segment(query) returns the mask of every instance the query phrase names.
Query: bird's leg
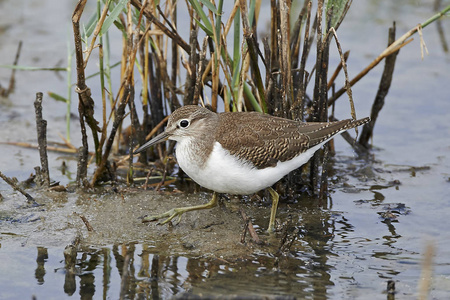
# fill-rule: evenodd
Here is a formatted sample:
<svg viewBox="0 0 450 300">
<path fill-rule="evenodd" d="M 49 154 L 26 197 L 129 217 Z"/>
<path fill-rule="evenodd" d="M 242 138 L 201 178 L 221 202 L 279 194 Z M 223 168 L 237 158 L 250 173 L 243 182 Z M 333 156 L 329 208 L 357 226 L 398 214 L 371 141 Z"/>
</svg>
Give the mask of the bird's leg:
<svg viewBox="0 0 450 300">
<path fill-rule="evenodd" d="M 278 194 L 273 188 L 269 187 L 268 189 L 270 194 L 272 198 L 272 203 L 270 219 L 268 229 L 267 231 L 270 232 L 274 232 L 275 228 L 275 220 L 277 209 L 279 199 L 279 195 Z"/>
<path fill-rule="evenodd" d="M 143 222 L 150 222 L 158 220 L 164 218 L 168 218 L 159 224 L 161 225 L 165 224 L 170 221 L 175 217 L 178 216 L 178 223 L 181 219 L 182 214 L 189 211 L 205 209 L 209 209 L 214 207 L 217 206 L 218 202 L 217 198 L 217 194 L 218 193 L 214 192 L 211 201 L 205 204 L 201 205 L 186 207 L 174 208 L 162 214 L 153 216 L 144 217 L 142 221 Z"/>
</svg>

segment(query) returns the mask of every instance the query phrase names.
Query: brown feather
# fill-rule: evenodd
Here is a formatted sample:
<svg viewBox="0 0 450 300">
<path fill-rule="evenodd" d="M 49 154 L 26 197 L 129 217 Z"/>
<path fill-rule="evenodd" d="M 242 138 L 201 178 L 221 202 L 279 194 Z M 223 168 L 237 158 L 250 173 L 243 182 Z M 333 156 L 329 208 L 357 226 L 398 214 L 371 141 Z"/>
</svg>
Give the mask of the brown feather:
<svg viewBox="0 0 450 300">
<path fill-rule="evenodd" d="M 273 167 L 280 161 L 287 161 L 306 151 L 308 149 L 316 145 L 321 143 L 341 131 L 356 127 L 367 122 L 368 118 L 357 121 L 351 119 L 327 123 L 306 123 L 272 116 L 255 112 L 245 112 L 241 113 L 223 113 L 219 114 L 219 124 L 215 137 L 218 142 L 233 155 L 245 160 L 250 161 L 255 167 L 260 168 Z"/>
</svg>

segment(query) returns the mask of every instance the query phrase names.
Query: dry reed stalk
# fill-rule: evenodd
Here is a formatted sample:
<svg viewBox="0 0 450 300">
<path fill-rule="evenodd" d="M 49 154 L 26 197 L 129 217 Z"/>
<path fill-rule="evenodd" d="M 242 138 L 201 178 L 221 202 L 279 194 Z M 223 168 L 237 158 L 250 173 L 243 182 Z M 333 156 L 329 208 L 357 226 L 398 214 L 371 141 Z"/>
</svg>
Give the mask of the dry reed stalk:
<svg viewBox="0 0 450 300">
<path fill-rule="evenodd" d="M 243 233 L 241 237 L 241 243 L 245 243 L 246 233 L 248 231 L 252 239 L 255 244 L 261 244 L 262 242 L 253 226 L 251 219 L 248 217 L 244 210 L 240 209 L 239 211 L 241 215 L 244 222 L 244 228 Z"/>
<path fill-rule="evenodd" d="M 36 118 L 37 139 L 41 165 L 41 171 L 43 178 L 43 184 L 46 188 L 50 186 L 50 179 L 48 163 L 47 146 L 47 121 L 43 119 L 42 112 L 42 105 L 43 95 L 40 91 L 36 95 L 36 99 L 34 103 Z M 38 186 L 42 185 L 38 181 Z"/>
<path fill-rule="evenodd" d="M 313 94 L 312 111 L 312 121 L 314 122 L 327 121 L 327 117 L 326 112 L 323 108 L 327 100 L 327 95 L 323 93 L 323 85 L 327 84 L 323 82 L 323 78 L 326 76 L 328 65 L 328 39 L 324 42 L 322 35 L 322 15 L 324 0 L 319 0 L 316 16 L 317 20 L 317 31 L 316 38 L 317 44 L 315 81 Z M 319 197 L 318 190 L 320 183 L 319 169 L 321 156 L 320 152 L 316 152 L 310 160 L 309 163 L 310 168 L 309 177 L 309 181 L 311 185 L 311 190 L 317 199 Z"/>
<path fill-rule="evenodd" d="M 344 72 L 346 89 L 350 105 L 352 118 L 356 120 L 356 113 L 353 99 L 352 94 L 351 86 L 350 86 L 347 68 L 345 58 L 337 36 L 336 32 L 333 27 L 332 29 L 331 27 L 330 32 L 332 33 L 335 38 L 336 46 L 337 46 L 341 61 L 341 65 Z M 358 132 L 358 130 L 356 126 L 355 129 L 356 135 Z"/>
<path fill-rule="evenodd" d="M 221 41 L 220 36 L 218 36 L 218 32 L 214 29 L 213 34 L 214 43 L 216 46 L 214 50 L 211 54 L 211 58 L 210 62 L 212 63 L 211 70 L 211 80 L 212 84 L 211 91 L 211 107 L 213 111 L 217 111 L 218 96 L 219 80 L 219 65 L 218 61 L 220 58 L 220 53 L 222 50 L 222 46 L 219 40 Z M 215 28 L 214 15 L 210 10 L 209 12 L 210 20 L 213 28 Z"/>
<path fill-rule="evenodd" d="M 108 126 L 106 115 L 106 98 L 105 89 L 102 89 L 101 93 L 102 107 L 102 122 L 101 135 L 97 151 L 101 153 L 103 146 L 107 136 L 107 124 Z M 99 44 L 99 53 L 100 67 L 101 71 L 100 74 L 102 83 L 101 86 L 104 86 L 103 61 L 104 54 L 103 51 L 103 46 Z M 84 61 L 87 63 L 87 60 Z"/>
<path fill-rule="evenodd" d="M 80 150 L 80 157 L 77 168 L 77 179 L 76 179 L 78 186 L 86 185 L 87 181 L 87 176 L 88 148 L 85 120 L 92 132 L 95 146 L 97 164 L 100 159 L 100 153 L 97 152 L 98 148 L 98 137 L 97 132 L 100 132 L 97 122 L 94 117 L 94 102 L 91 96 L 91 92 L 85 81 L 85 68 L 83 56 L 81 35 L 79 23 L 87 0 L 80 0 L 74 10 L 72 17 L 72 21 L 74 36 L 75 50 L 77 77 L 76 91 L 79 97 L 79 103 L 78 107 L 81 131 L 82 135 L 82 146 Z"/>
<path fill-rule="evenodd" d="M 0 178 L 1 178 L 9 185 L 15 190 L 19 192 L 27 198 L 27 202 L 33 206 L 39 206 L 39 205 L 34 199 L 31 195 L 26 192 L 15 183 L 12 179 L 5 175 L 0 171 Z"/>
<path fill-rule="evenodd" d="M 337 77 L 342 69 L 343 64 L 341 62 L 336 68 L 333 74 L 329 80 L 327 86 L 327 90 L 329 90 L 333 85 Z M 343 55 L 344 61 L 346 65 L 350 52 L 348 49 Z"/>
<path fill-rule="evenodd" d="M 197 76 L 194 87 L 194 92 L 193 101 L 194 103 L 203 102 L 200 95 L 202 94 L 204 82 L 208 81 L 207 80 L 206 77 L 208 74 L 211 67 L 211 61 L 207 64 L 207 60 L 206 56 L 207 48 L 208 37 L 205 37 L 203 41 L 201 51 L 199 54 L 198 70 L 196 71 Z"/>
<path fill-rule="evenodd" d="M 281 106 L 283 114 L 282 117 L 291 118 L 291 113 L 290 113 L 293 101 L 292 80 L 291 60 L 290 37 L 290 5 L 289 1 L 278 1 L 278 8 L 280 19 L 279 41 L 280 59 L 281 92 Z"/>
<path fill-rule="evenodd" d="M 290 42 L 290 47 L 292 55 L 292 69 L 294 69 L 298 68 L 298 60 L 300 57 L 301 34 L 301 31 L 304 17 L 311 3 L 308 1 L 304 1 L 304 4 L 295 23 L 294 27 L 292 31 Z"/>
<path fill-rule="evenodd" d="M 69 146 L 66 148 L 50 146 L 47 145 L 47 150 L 50 151 L 64 153 L 73 154 L 77 153 L 77 149 L 75 148 L 69 147 Z M 0 144 L 3 144 L 12 145 L 25 148 L 29 148 L 38 149 L 39 146 L 37 145 L 33 145 L 29 143 L 23 142 L 0 142 Z M 89 155 L 93 155 L 95 153 L 90 152 Z"/>
<path fill-rule="evenodd" d="M 305 71 L 305 67 L 307 58 L 312 41 L 312 37 L 315 35 L 310 36 L 311 7 L 312 5 L 311 1 L 309 1 L 306 10 L 307 15 L 305 23 L 306 21 L 304 36 L 303 49 L 301 58 L 300 62 L 299 77 L 300 77 L 296 101 L 293 106 L 293 118 L 299 120 L 304 121 L 305 93 L 306 95 L 307 77 Z"/>
<path fill-rule="evenodd" d="M 179 35 L 176 31 L 172 31 L 167 28 L 162 22 L 160 22 L 148 8 L 144 8 L 143 13 L 148 21 L 153 23 L 170 38 L 175 41 L 176 41 L 178 45 L 182 48 L 189 54 L 191 53 L 191 46 L 184 41 Z M 142 5 L 139 0 L 130 0 L 130 3 L 140 11 L 142 11 L 143 6 Z"/>
<path fill-rule="evenodd" d="M 199 47 L 197 38 L 198 36 L 199 26 L 194 22 L 192 22 L 193 18 L 191 16 L 190 45 L 190 50 L 188 54 L 190 53 L 187 64 L 184 65 L 186 69 L 185 91 L 184 96 L 183 103 L 184 105 L 191 104 L 198 104 L 198 93 L 196 96 L 196 93 L 197 67 L 199 63 L 199 54 L 195 51 Z"/>
<path fill-rule="evenodd" d="M 97 23 L 97 24 L 93 33 L 93 39 L 92 37 L 91 43 L 87 51 L 86 50 L 86 55 L 84 61 L 84 68 L 86 68 L 90 56 L 95 46 L 95 42 L 99 34 L 104 22 L 106 17 L 109 10 L 109 9 L 108 5 L 105 5 L 102 12 L 99 20 Z"/>
<path fill-rule="evenodd" d="M 172 111 L 173 111 L 181 106 L 176 93 L 175 89 L 177 85 L 177 74 L 180 73 L 179 54 L 178 46 L 176 42 L 177 41 L 171 40 L 171 44 L 172 46 L 171 51 L 172 51 L 171 55 L 172 59 L 171 72 L 171 90 L 170 107 Z M 173 25 L 176 29 L 177 23 L 177 5 L 174 5 L 172 12 L 172 17 Z"/>
<path fill-rule="evenodd" d="M 383 73 L 379 85 L 378 91 L 372 106 L 370 118 L 372 118 L 370 122 L 365 124 L 363 127 L 362 133 L 359 139 L 359 144 L 365 148 L 369 148 L 369 141 L 373 134 L 374 127 L 379 114 L 384 105 L 385 98 L 388 93 L 392 80 L 397 55 L 399 50 L 386 58 Z M 395 31 L 396 29 L 395 24 L 389 29 L 388 42 L 388 46 L 392 44 L 395 40 Z"/>
</svg>

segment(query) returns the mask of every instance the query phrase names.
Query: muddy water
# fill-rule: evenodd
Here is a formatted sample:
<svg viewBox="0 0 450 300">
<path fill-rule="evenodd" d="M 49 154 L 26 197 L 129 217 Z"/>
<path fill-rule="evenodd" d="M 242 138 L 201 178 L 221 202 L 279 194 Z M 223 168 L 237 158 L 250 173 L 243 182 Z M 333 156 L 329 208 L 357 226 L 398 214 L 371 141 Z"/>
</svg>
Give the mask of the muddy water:
<svg viewBox="0 0 450 300">
<path fill-rule="evenodd" d="M 302 299 L 386 299 L 386 284 L 390 279 L 396 283 L 396 299 L 417 298 L 425 249 L 429 244 L 434 247 L 430 299 L 445 299 L 449 297 L 450 283 L 450 219 L 450 137 L 450 96 L 446 86 L 450 80 L 450 56 L 443 51 L 436 28 L 433 24 L 424 29 L 424 38 L 430 54 L 421 61 L 418 37 L 399 53 L 391 89 L 375 130 L 374 149 L 368 159 L 359 157 L 340 139 L 336 139 L 338 153 L 331 163 L 331 199 L 320 206 L 306 198 L 280 204 L 278 219 L 289 230 L 273 236 L 265 235 L 270 207 L 264 202 L 225 197 L 219 207 L 207 212 L 196 212 L 185 215 L 179 224 L 173 227 L 142 224 L 139 219 L 142 215 L 162 212 L 173 207 L 198 204 L 209 200 L 210 194 L 204 191 L 193 194 L 143 191 L 123 188 L 81 193 L 66 193 L 29 191 L 44 207 L 27 207 L 22 196 L 0 180 L 0 189 L 3 199 L 0 204 L 0 299 L 27 299 L 34 295 L 39 299 L 86 298 L 135 298 L 161 298 L 197 296 L 222 298 L 295 297 Z M 20 64 L 32 66 L 55 66 L 66 59 L 66 43 L 73 3 L 62 1 L 11 1 L 0 1 L 0 64 L 11 64 L 19 39 L 24 42 Z M 355 1 L 338 34 L 344 49 L 352 49 L 348 64 L 351 78 L 383 50 L 387 37 L 387 28 L 396 20 L 397 37 L 432 15 L 432 1 Z M 39 72 L 18 72 L 15 92 L 0 102 L 0 142 L 35 142 L 33 102 L 36 91 L 65 93 L 65 79 L 57 73 Z M 39 163 L 36 150 L 1 145 L 0 171 L 24 181 Z M 368 116 L 382 70 L 380 65 L 353 88 L 358 116 Z M 65 105 L 46 98 L 44 102 L 44 116 L 49 122 L 49 140 L 59 141 L 58 133 L 64 134 Z M 50 153 L 52 178 L 66 184 L 73 180 L 76 165 L 70 156 Z M 241 243 L 243 223 L 238 209 L 243 209 L 252 219 L 264 243 L 255 245 L 248 236 Z M 74 243 L 81 249 L 72 256 L 64 257 L 65 247 Z M 8 83 L 10 70 L 0 69 L 0 82 L 4 87 Z M 72 123 L 72 141 L 78 146 L 77 120 Z M 348 104 L 337 107 L 338 117 L 348 116 Z M 85 217 L 94 230 L 89 232 L 80 217 Z M 69 171 L 62 173 L 60 166 L 65 160 Z M 334 54 L 329 65 L 337 64 L 339 58 Z M 448 18 L 443 24 L 447 30 Z M 96 83 L 91 80 L 93 91 Z"/>
</svg>

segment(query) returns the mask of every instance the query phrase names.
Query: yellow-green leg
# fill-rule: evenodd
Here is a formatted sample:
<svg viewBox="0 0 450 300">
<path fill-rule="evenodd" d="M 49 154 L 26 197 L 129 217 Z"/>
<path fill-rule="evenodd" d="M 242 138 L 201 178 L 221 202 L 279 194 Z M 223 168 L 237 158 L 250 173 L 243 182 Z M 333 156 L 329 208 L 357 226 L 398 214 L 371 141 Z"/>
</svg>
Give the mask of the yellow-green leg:
<svg viewBox="0 0 450 300">
<path fill-rule="evenodd" d="M 143 218 L 142 222 L 150 222 L 158 220 L 164 218 L 168 218 L 159 224 L 163 225 L 170 221 L 175 217 L 178 216 L 178 223 L 181 219 L 181 217 L 183 213 L 190 211 L 196 210 L 209 209 L 214 207 L 217 206 L 218 201 L 217 198 L 217 194 L 218 193 L 214 192 L 211 201 L 205 204 L 201 205 L 186 207 L 174 208 L 162 214 Z"/>
<path fill-rule="evenodd" d="M 275 220 L 277 209 L 279 199 L 279 195 L 278 194 L 273 188 L 269 187 L 268 189 L 270 194 L 272 198 L 272 203 L 270 219 L 268 228 L 268 232 L 274 232 L 275 228 Z"/>
</svg>

